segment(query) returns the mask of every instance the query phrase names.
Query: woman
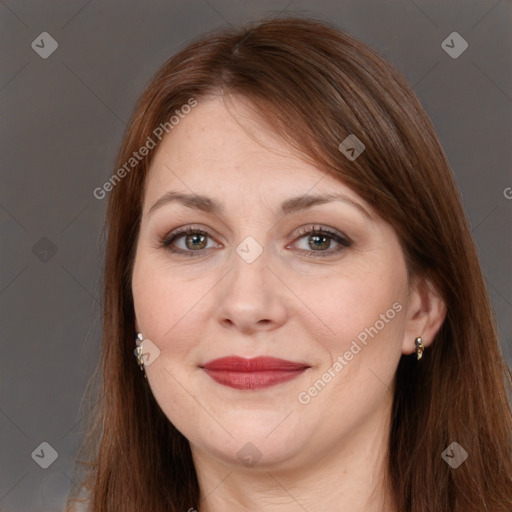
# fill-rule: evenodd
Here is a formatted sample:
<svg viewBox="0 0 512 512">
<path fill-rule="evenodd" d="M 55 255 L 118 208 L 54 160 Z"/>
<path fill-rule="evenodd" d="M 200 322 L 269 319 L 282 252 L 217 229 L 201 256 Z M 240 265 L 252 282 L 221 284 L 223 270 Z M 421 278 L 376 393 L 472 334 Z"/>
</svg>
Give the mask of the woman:
<svg viewBox="0 0 512 512">
<path fill-rule="evenodd" d="M 125 135 L 114 174 L 103 189 L 109 193 L 102 365 L 103 382 L 98 406 L 84 450 L 89 471 L 84 486 L 92 511 L 157 511 L 302 510 L 494 512 L 512 510 L 510 372 L 503 359 L 480 265 L 450 168 L 430 120 L 402 75 L 373 51 L 350 36 L 315 20 L 281 19 L 211 34 L 195 42 L 164 63 L 141 97 Z"/>
</svg>

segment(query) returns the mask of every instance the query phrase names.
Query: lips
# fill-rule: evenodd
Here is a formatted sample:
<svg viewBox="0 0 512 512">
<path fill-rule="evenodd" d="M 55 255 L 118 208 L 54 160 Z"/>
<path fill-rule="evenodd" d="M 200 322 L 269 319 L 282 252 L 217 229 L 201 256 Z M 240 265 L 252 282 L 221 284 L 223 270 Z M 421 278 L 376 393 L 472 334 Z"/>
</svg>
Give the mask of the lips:
<svg viewBox="0 0 512 512">
<path fill-rule="evenodd" d="M 215 381 L 220 384 L 237 389 L 246 390 L 252 390 L 264 388 L 276 385 L 294 379 L 304 372 L 310 366 L 306 364 L 269 357 L 258 357 L 250 359 L 241 358 L 241 357 L 232 356 L 209 361 L 200 367 Z"/>
</svg>

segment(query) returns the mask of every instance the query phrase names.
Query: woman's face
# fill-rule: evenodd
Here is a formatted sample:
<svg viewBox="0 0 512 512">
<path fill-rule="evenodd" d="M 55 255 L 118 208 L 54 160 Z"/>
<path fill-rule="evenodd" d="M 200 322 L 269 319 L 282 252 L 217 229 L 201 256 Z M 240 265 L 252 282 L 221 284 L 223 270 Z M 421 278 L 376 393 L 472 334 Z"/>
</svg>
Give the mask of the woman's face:
<svg viewBox="0 0 512 512">
<path fill-rule="evenodd" d="M 260 124 L 242 100 L 234 100 L 228 111 L 221 99 L 203 100 L 164 139 L 155 156 L 148 175 L 132 282 L 137 328 L 149 342 L 145 344 L 161 351 L 145 369 L 153 394 L 166 416 L 189 439 L 193 452 L 210 455 L 227 463 L 279 467 L 313 463 L 329 454 L 350 449 L 352 440 L 386 428 L 392 400 L 394 375 L 401 355 L 417 333 L 408 332 L 406 321 L 410 297 L 404 258 L 395 232 L 364 200 L 336 178 L 300 160 L 269 128 Z M 214 359 L 234 356 L 247 359 L 264 356 L 300 363 L 294 371 L 267 366 L 252 368 L 253 373 L 227 370 L 208 371 L 204 366 Z M 339 198 L 308 202 L 308 196 L 334 196 Z M 175 233 L 189 227 L 190 233 Z"/>
</svg>

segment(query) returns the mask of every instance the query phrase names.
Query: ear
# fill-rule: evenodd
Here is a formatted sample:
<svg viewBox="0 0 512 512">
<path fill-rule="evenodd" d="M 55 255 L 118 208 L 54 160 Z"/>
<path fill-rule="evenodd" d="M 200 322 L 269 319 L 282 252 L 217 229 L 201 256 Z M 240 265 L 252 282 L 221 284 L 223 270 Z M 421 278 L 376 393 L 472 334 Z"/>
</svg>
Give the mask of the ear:
<svg viewBox="0 0 512 512">
<path fill-rule="evenodd" d="M 437 333 L 443 324 L 446 314 L 446 306 L 443 299 L 429 280 L 424 277 L 415 277 L 412 283 L 406 315 L 406 319 L 404 337 L 402 344 L 402 353 L 407 355 L 416 352 L 416 347 L 414 341 L 417 337 L 421 337 L 425 347 L 431 345 Z"/>
</svg>

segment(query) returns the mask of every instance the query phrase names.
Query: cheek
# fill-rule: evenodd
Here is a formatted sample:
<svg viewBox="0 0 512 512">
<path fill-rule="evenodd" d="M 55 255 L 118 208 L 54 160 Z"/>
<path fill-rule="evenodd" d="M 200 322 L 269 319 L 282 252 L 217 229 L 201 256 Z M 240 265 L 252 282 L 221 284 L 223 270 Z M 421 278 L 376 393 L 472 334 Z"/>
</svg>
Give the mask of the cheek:
<svg viewBox="0 0 512 512">
<path fill-rule="evenodd" d="M 349 349 L 352 341 L 358 338 L 364 342 L 365 338 L 372 339 L 378 335 L 380 339 L 390 336 L 395 339 L 401 327 L 402 321 L 398 310 L 402 310 L 403 292 L 403 285 L 401 277 L 390 273 L 386 273 L 368 269 L 347 273 L 334 278 L 323 280 L 321 285 L 302 287 L 305 304 L 310 304 L 317 316 L 315 323 L 320 325 L 321 332 L 316 337 L 331 353 L 336 354 Z"/>
<path fill-rule="evenodd" d="M 140 331 L 158 346 L 164 356 L 170 353 L 175 359 L 178 353 L 186 352 L 191 342 L 200 339 L 199 332 L 201 325 L 200 317 L 205 314 L 206 294 L 211 288 L 204 278 L 194 279 L 188 279 L 183 273 L 171 272 L 157 263 L 152 262 L 150 258 L 141 259 L 135 264 L 132 280 L 132 284 L 135 312 Z"/>
<path fill-rule="evenodd" d="M 316 346 L 321 348 L 323 355 L 319 358 L 321 362 L 308 385 L 301 389 L 297 398 L 300 403 L 307 405 L 304 410 L 309 418 L 321 415 L 327 426 L 337 425 L 340 431 L 352 422 L 356 422 L 376 410 L 392 388 L 392 383 L 400 357 L 405 317 L 403 276 L 387 274 L 384 278 L 382 273 L 369 271 L 352 277 L 348 276 L 327 281 L 321 292 L 311 287 L 309 297 L 321 320 L 307 324 L 308 331 Z"/>
</svg>

